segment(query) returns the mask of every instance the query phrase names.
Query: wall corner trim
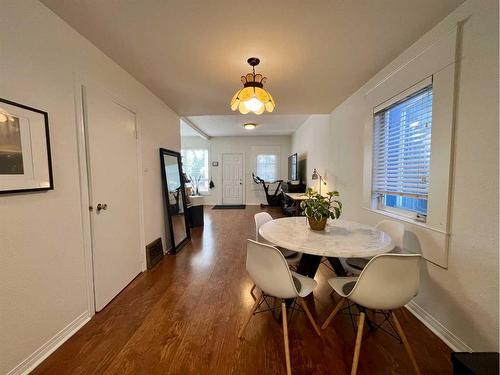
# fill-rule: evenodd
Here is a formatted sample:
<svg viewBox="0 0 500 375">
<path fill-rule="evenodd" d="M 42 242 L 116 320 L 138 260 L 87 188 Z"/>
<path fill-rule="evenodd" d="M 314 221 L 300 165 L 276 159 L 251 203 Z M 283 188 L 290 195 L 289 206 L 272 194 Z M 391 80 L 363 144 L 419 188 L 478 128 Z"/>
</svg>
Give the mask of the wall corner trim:
<svg viewBox="0 0 500 375">
<path fill-rule="evenodd" d="M 411 300 L 405 307 L 420 321 L 428 328 L 437 336 L 451 349 L 456 352 L 473 352 L 472 348 L 470 347 L 454 334 L 445 327 L 430 314 L 415 302 Z"/>
<path fill-rule="evenodd" d="M 64 328 L 57 333 L 15 367 L 6 374 L 8 375 L 23 375 L 29 373 L 44 360 L 72 336 L 91 319 L 91 315 L 88 310 L 86 311 L 76 318 Z"/>
</svg>

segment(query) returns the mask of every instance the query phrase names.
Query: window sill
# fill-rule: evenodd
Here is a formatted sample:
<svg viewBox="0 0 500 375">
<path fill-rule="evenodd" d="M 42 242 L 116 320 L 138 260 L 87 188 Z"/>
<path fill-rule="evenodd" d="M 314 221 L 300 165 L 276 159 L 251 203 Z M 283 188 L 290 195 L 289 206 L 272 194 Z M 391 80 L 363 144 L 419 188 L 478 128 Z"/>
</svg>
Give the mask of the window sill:
<svg viewBox="0 0 500 375">
<path fill-rule="evenodd" d="M 430 226 L 426 223 L 421 222 L 409 217 L 386 211 L 372 208 L 363 207 L 363 209 L 371 212 L 385 216 L 415 225 L 424 228 L 443 234 L 448 235 L 450 234 L 440 229 L 435 228 L 431 226 Z"/>
<path fill-rule="evenodd" d="M 200 189 L 199 194 L 201 196 L 210 196 L 211 194 L 212 193 L 208 190 L 204 191 L 206 190 L 201 191 Z"/>
</svg>

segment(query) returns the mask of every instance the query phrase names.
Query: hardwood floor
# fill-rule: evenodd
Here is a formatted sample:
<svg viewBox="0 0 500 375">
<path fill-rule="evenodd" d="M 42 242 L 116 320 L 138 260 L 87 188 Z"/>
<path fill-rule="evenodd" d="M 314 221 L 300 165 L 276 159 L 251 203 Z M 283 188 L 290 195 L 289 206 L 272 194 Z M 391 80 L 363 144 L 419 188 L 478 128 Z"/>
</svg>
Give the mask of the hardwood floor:
<svg viewBox="0 0 500 375">
<path fill-rule="evenodd" d="M 192 241 L 176 256 L 168 256 L 152 270 L 140 275 L 100 313 L 34 370 L 34 374 L 280 374 L 286 373 L 282 331 L 279 322 L 268 313 L 258 314 L 252 318 L 245 333 L 245 340 L 237 339 L 238 331 L 254 302 L 249 293 L 252 284 L 245 270 L 245 239 L 254 237 L 253 215 L 261 209 L 256 206 L 248 206 L 243 210 L 215 210 L 205 207 L 205 227 L 192 229 Z M 355 336 L 349 315 L 338 315 L 319 338 L 304 314 L 295 312 L 289 324 L 291 363 L 294 374 L 349 374 L 354 348 Z M 374 332 L 366 329 L 359 362 L 358 374 L 413 374 L 413 369 L 402 344 L 379 330 Z M 423 374 L 451 374 L 450 349 L 409 313 L 398 317 L 414 349 L 416 358 Z M 320 326 L 330 313 L 335 304 L 326 281 L 333 273 L 327 267 L 321 266 L 316 277 L 318 287 L 307 303 Z M 268 209 L 274 218 L 280 216 L 279 211 Z"/>
</svg>

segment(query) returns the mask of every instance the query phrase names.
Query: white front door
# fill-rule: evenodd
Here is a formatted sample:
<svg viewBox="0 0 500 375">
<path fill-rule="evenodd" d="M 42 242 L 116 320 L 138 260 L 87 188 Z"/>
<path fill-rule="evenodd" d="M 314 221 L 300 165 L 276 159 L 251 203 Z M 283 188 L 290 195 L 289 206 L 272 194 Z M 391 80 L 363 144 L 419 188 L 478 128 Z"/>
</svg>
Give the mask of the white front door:
<svg viewBox="0 0 500 375">
<path fill-rule="evenodd" d="M 231 153 L 224 153 L 222 157 L 223 175 L 223 179 L 222 183 L 223 187 L 223 191 L 222 204 L 231 205 L 243 204 L 243 176 L 244 172 L 243 161 L 243 154 Z"/>
<path fill-rule="evenodd" d="M 84 103 L 87 163 L 92 240 L 92 251 L 95 303 L 96 311 L 100 311 L 106 305 L 141 272 L 140 243 L 140 215 L 138 185 L 136 125 L 136 118 L 135 114 L 114 101 L 110 96 L 94 89 L 84 88 Z"/>
</svg>

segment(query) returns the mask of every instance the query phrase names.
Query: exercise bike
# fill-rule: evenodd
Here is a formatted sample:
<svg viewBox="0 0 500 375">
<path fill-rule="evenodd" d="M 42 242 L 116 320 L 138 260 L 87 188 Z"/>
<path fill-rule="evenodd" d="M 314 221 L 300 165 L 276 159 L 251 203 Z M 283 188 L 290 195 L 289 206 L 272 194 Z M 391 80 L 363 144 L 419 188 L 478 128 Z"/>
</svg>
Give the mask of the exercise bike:
<svg viewBox="0 0 500 375">
<path fill-rule="evenodd" d="M 273 195 L 269 195 L 269 189 L 270 183 L 266 184 L 264 180 L 252 173 L 253 180 L 257 184 L 262 184 L 265 192 L 266 198 L 268 205 L 262 204 L 259 206 L 264 207 L 281 207 L 283 198 L 283 195 L 281 189 L 281 185 L 284 180 L 277 180 L 272 183 L 278 183 Z"/>
</svg>

